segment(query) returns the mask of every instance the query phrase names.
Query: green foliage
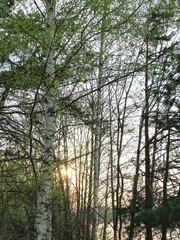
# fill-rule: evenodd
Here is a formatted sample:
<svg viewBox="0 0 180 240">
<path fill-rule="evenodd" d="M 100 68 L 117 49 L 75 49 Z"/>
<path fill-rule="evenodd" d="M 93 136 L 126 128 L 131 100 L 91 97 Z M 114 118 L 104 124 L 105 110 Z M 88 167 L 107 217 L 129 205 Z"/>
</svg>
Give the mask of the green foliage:
<svg viewBox="0 0 180 240">
<path fill-rule="evenodd" d="M 3 198 L 4 202 L 0 204 L 0 239 L 5 240 L 26 240 L 28 235 L 32 237 L 33 237 L 33 233 L 34 229 L 33 228 L 34 223 L 35 206 L 33 201 L 32 192 L 33 192 L 31 188 L 30 192 L 30 195 L 27 191 L 28 194 L 26 196 L 26 189 L 24 189 L 24 192 L 16 191 L 15 189 L 14 193 L 10 188 L 8 192 L 8 189 L 5 195 L 5 192 Z M 31 200 L 29 198 L 30 196 Z"/>
<path fill-rule="evenodd" d="M 162 225 L 167 227 L 168 228 L 175 228 L 180 226 L 180 199 L 178 198 L 172 198 L 163 204 L 153 209 L 144 209 L 138 212 L 135 218 L 136 225 L 139 226 L 143 223 L 144 224 L 147 226 L 154 227 L 160 228 Z"/>
<path fill-rule="evenodd" d="M 13 0 L 1 0 L 0 3 L 0 18 L 3 18 L 8 16 L 12 6 L 14 5 L 15 1 Z"/>
</svg>

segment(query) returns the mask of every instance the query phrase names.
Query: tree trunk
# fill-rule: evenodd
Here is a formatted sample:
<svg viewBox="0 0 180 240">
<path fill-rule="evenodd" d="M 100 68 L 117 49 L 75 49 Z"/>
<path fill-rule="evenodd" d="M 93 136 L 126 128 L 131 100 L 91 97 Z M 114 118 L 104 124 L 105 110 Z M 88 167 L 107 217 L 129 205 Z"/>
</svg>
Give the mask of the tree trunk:
<svg viewBox="0 0 180 240">
<path fill-rule="evenodd" d="M 93 154 L 94 150 L 93 139 L 93 134 L 91 131 L 91 157 L 89 175 L 89 180 L 88 195 L 87 212 L 87 216 L 86 233 L 86 240 L 91 240 L 91 231 L 90 226 L 92 222 L 92 211 L 91 207 L 92 203 L 93 187 Z"/>
<path fill-rule="evenodd" d="M 54 80 L 55 64 L 53 58 L 53 53 L 52 44 L 54 37 L 54 32 L 53 28 L 54 24 L 54 6 L 48 2 L 46 4 L 47 22 L 46 20 L 47 28 L 47 38 L 45 41 L 47 49 L 43 49 L 45 51 L 49 50 L 46 56 L 46 64 L 45 62 L 46 67 L 45 74 L 46 78 L 44 84 L 44 106 L 45 116 L 44 139 L 44 150 L 41 177 L 38 195 L 37 196 L 37 210 L 35 222 L 35 227 L 36 233 L 35 240 L 52 240 L 52 170 L 54 157 L 53 142 L 54 135 L 55 129 L 55 116 L 54 101 L 55 93 Z"/>
<path fill-rule="evenodd" d="M 98 92 L 96 107 L 96 118 L 95 135 L 95 139 L 94 146 L 95 144 L 94 151 L 94 207 L 93 220 L 92 239 L 92 240 L 96 240 L 98 239 L 97 234 L 98 230 L 99 212 L 99 205 L 98 201 L 99 187 L 99 179 L 100 161 L 100 156 L 101 138 L 101 120 L 100 116 L 101 100 L 101 93 L 99 89 Z"/>
<path fill-rule="evenodd" d="M 107 229 L 108 223 L 107 225 L 108 218 L 107 220 L 108 214 L 108 197 L 109 187 L 109 183 L 110 167 L 111 163 L 110 160 L 108 164 L 107 175 L 107 183 L 106 187 L 105 200 L 105 205 L 104 220 L 103 235 L 102 240 L 106 240 L 107 238 Z"/>
<path fill-rule="evenodd" d="M 166 158 L 165 173 L 163 183 L 163 204 L 165 204 L 167 200 L 167 186 L 169 174 L 169 162 L 170 146 L 170 126 L 168 126 L 168 135 L 166 150 Z M 166 224 L 163 223 L 162 226 L 162 236 L 161 240 L 166 240 L 167 238 L 167 228 Z M 167 124 L 169 124 L 169 119 L 167 115 Z"/>
<path fill-rule="evenodd" d="M 144 116 L 145 122 L 145 208 L 147 209 L 151 209 L 153 204 L 152 193 L 151 171 L 150 168 L 150 156 L 149 129 L 149 102 L 150 92 L 148 80 L 149 80 L 148 72 L 148 68 L 149 48 L 149 39 L 148 32 L 149 30 L 148 25 L 148 21 L 147 23 L 147 30 L 146 49 L 146 59 L 145 78 L 145 112 Z M 146 224 L 146 240 L 152 240 L 152 229 L 151 227 L 148 222 L 148 224 Z"/>
<path fill-rule="evenodd" d="M 65 218 L 65 235 L 68 240 L 71 240 L 72 238 L 71 220 L 71 215 L 70 202 L 69 191 L 70 193 L 69 184 L 68 167 L 68 145 L 67 140 L 68 126 L 66 126 L 66 117 L 64 120 L 64 126 L 62 132 L 63 136 L 64 158 L 65 164 L 64 162 L 65 171 L 64 182 L 63 180 L 64 188 L 64 200 Z"/>
<path fill-rule="evenodd" d="M 143 123 L 144 117 L 143 119 L 144 113 L 144 108 L 143 108 L 140 122 L 139 131 L 139 137 L 137 150 L 136 165 L 136 170 L 134 178 L 133 191 L 131 210 L 130 231 L 129 229 L 129 240 L 133 240 L 134 236 L 134 220 L 136 211 L 136 207 L 138 194 L 138 182 L 140 166 L 140 159 L 141 145 L 142 133 Z"/>
<path fill-rule="evenodd" d="M 109 155 L 110 161 L 110 177 L 111 181 L 110 185 L 111 189 L 111 198 L 112 210 L 113 228 L 113 234 L 114 240 L 118 239 L 117 238 L 116 222 L 116 218 L 117 214 L 116 214 L 115 197 L 114 180 L 114 169 L 113 152 L 113 139 L 112 122 L 112 100 L 111 93 L 111 89 L 109 86 L 109 94 L 108 92 L 109 98 L 109 125 L 110 123 L 109 130 L 110 148 L 110 157 Z"/>
<path fill-rule="evenodd" d="M 96 240 L 98 239 L 98 235 L 99 215 L 99 205 L 98 201 L 99 189 L 99 173 L 100 167 L 101 137 L 101 129 L 102 103 L 102 95 L 100 87 L 102 83 L 103 69 L 103 60 L 104 40 L 104 31 L 105 11 L 102 18 L 101 33 L 100 45 L 99 62 L 99 69 L 97 86 L 98 90 L 97 91 L 97 95 L 95 107 L 95 114 L 96 118 L 95 129 L 94 153 L 94 200 L 94 204 L 93 221 L 92 236 L 92 240 Z"/>
</svg>

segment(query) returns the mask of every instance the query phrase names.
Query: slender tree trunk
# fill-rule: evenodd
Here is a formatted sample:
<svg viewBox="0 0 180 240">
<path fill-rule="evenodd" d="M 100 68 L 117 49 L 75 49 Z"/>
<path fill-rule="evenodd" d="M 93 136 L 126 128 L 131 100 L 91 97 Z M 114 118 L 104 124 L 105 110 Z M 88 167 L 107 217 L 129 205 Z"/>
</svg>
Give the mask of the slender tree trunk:
<svg viewBox="0 0 180 240">
<path fill-rule="evenodd" d="M 80 148 L 79 153 L 80 157 L 79 161 L 80 160 L 77 166 L 76 165 L 76 169 L 78 169 L 78 172 L 76 172 L 76 188 L 77 204 L 77 209 L 76 207 L 77 214 L 76 216 L 78 221 L 77 228 L 77 237 L 81 238 L 81 176 L 82 172 L 81 168 L 82 164 L 82 157 L 81 159 L 82 152 L 83 148 L 82 150 L 82 145 L 80 145 Z"/>
<path fill-rule="evenodd" d="M 149 39 L 148 32 L 149 30 L 148 25 L 148 21 L 147 24 L 147 30 L 146 49 L 146 60 L 145 79 L 145 112 L 144 116 L 145 122 L 145 206 L 147 209 L 151 209 L 153 204 L 152 193 L 151 171 L 150 168 L 150 152 L 149 133 L 149 102 L 150 92 L 148 80 L 149 80 L 148 71 L 148 64 L 149 52 L 149 48 L 148 43 L 149 45 L 148 37 Z M 146 224 L 146 240 L 152 240 L 152 229 L 150 225 L 148 224 Z"/>
<path fill-rule="evenodd" d="M 64 124 L 65 124 L 63 128 L 63 138 L 64 152 L 65 168 L 64 185 L 65 183 L 64 192 L 64 200 L 65 218 L 65 235 L 68 240 L 70 240 L 72 239 L 71 222 L 70 214 L 71 212 L 70 205 L 69 190 L 70 192 L 69 185 L 68 167 L 68 147 L 67 140 L 68 126 L 66 126 L 66 120 L 65 118 Z"/>
<path fill-rule="evenodd" d="M 116 198 L 116 204 L 117 204 L 116 208 L 115 227 L 115 231 L 118 231 L 118 239 L 121 240 L 122 231 L 123 227 L 123 222 L 121 212 L 119 215 L 119 209 L 121 209 L 123 196 L 124 190 L 124 181 L 123 174 L 121 168 L 121 158 L 123 146 L 124 134 L 125 120 L 126 122 L 127 105 L 128 97 L 133 81 L 134 78 L 132 76 L 132 78 L 129 85 L 127 91 L 126 89 L 127 81 L 124 82 L 124 87 L 123 85 L 122 93 L 118 102 L 117 103 L 118 118 L 117 123 L 118 127 L 117 140 L 117 179 Z M 125 100 L 122 114 L 121 115 L 121 111 L 119 107 L 119 103 L 124 95 L 125 93 Z"/>
<path fill-rule="evenodd" d="M 110 168 L 110 164 L 111 164 L 109 160 L 108 164 L 107 175 L 107 183 L 106 187 L 105 200 L 105 205 L 104 220 L 103 235 L 102 240 L 106 240 L 107 238 L 107 224 L 108 218 L 107 220 L 108 214 L 108 199 L 109 195 L 108 197 L 109 187 L 109 180 Z"/>
<path fill-rule="evenodd" d="M 133 240 L 134 238 L 134 220 L 136 211 L 136 207 L 138 194 L 138 180 L 139 176 L 140 162 L 140 156 L 141 146 L 142 132 L 144 116 L 144 108 L 143 108 L 140 122 L 139 131 L 139 135 L 137 151 L 136 164 L 136 170 L 134 178 L 133 191 L 132 201 L 131 212 L 130 228 L 129 233 L 129 240 Z"/>
<path fill-rule="evenodd" d="M 114 180 L 114 169 L 113 152 L 113 140 L 112 123 L 112 102 L 111 93 L 111 89 L 109 86 L 109 115 L 110 129 L 109 133 L 110 141 L 110 157 L 109 155 L 110 161 L 110 172 L 111 184 L 110 182 L 111 190 L 111 194 L 112 206 L 113 224 L 113 234 L 114 240 L 118 239 L 117 238 L 116 223 L 116 215 L 115 198 Z"/>
<path fill-rule="evenodd" d="M 121 213 L 120 216 L 118 210 L 121 209 L 122 197 L 123 197 L 124 185 L 124 181 L 122 172 L 121 167 L 121 161 L 122 148 L 122 144 L 124 133 L 124 118 L 121 122 L 119 113 L 118 114 L 118 128 L 117 145 L 117 152 L 118 156 L 117 163 L 117 181 L 116 198 L 117 207 L 116 212 L 117 210 L 116 217 L 116 227 L 118 231 L 118 239 L 121 240 L 122 222 L 122 217 Z M 119 229 L 118 226 L 118 222 L 119 224 Z M 119 112 L 119 109 L 118 111 Z"/>
<path fill-rule="evenodd" d="M 99 219 L 99 204 L 98 200 L 99 196 L 99 179 L 100 161 L 100 156 L 101 138 L 101 126 L 100 111 L 99 111 L 101 107 L 101 99 L 100 101 L 101 96 L 100 89 L 98 92 L 96 107 L 97 105 L 96 116 L 96 121 L 97 121 L 95 129 L 95 139 L 94 144 L 95 142 L 94 153 L 94 207 L 93 220 L 92 239 L 93 240 L 97 240 L 98 238 L 97 234 L 98 230 Z"/>
<path fill-rule="evenodd" d="M 168 136 L 166 150 L 166 158 L 165 173 L 163 183 L 163 204 L 165 204 L 167 200 L 167 185 L 169 173 L 169 162 L 170 146 L 170 128 L 169 126 L 168 132 Z M 167 228 L 166 224 L 162 224 L 162 236 L 161 240 L 166 240 L 167 238 Z M 167 122 L 169 125 L 169 120 L 167 116 Z"/>
<path fill-rule="evenodd" d="M 88 154 L 89 152 L 89 140 L 87 140 L 86 145 L 86 155 L 84 165 L 85 176 L 84 197 L 84 208 L 85 214 L 83 220 L 83 227 L 82 232 L 83 240 L 89 240 L 88 236 L 87 235 L 87 230 L 90 224 L 88 224 L 89 222 L 90 214 L 88 214 L 88 192 L 90 187 L 89 176 L 90 171 L 89 160 Z"/>
<path fill-rule="evenodd" d="M 54 37 L 54 32 L 53 28 L 54 24 L 54 7 L 52 3 L 47 2 L 46 6 L 47 20 L 47 39 L 45 39 L 46 45 L 48 49 L 48 55 L 46 55 L 46 77 L 44 85 L 45 85 L 44 90 L 44 106 L 45 116 L 44 139 L 44 150 L 41 177 L 40 185 L 39 190 L 37 197 L 37 210 L 35 222 L 35 227 L 36 233 L 35 240 L 52 240 L 52 168 L 54 158 L 53 141 L 55 129 L 55 116 L 54 101 L 55 93 L 54 80 L 55 64 L 53 58 L 53 53 L 52 44 Z"/>
<path fill-rule="evenodd" d="M 158 125 L 157 123 L 159 114 L 158 111 L 159 107 L 159 103 L 158 102 L 156 117 L 155 129 L 154 136 L 153 151 L 152 159 L 152 163 L 151 178 L 151 183 L 153 183 L 154 179 L 155 170 L 156 164 L 156 159 L 157 145 L 157 141 L 158 129 Z"/>
<path fill-rule="evenodd" d="M 102 20 L 100 45 L 99 62 L 99 70 L 97 88 L 98 88 L 95 109 L 96 120 L 95 127 L 95 132 L 94 151 L 94 200 L 94 204 L 93 223 L 92 236 L 92 240 L 96 240 L 98 239 L 98 235 L 99 215 L 99 204 L 98 200 L 99 196 L 99 180 L 100 162 L 101 142 L 101 129 L 102 103 L 102 93 L 100 87 L 102 83 L 103 71 L 103 61 L 104 41 L 104 27 L 105 15 L 104 15 Z"/>
<path fill-rule="evenodd" d="M 90 226 L 92 222 L 92 209 L 91 207 L 92 203 L 93 187 L 93 155 L 94 149 L 93 134 L 91 131 L 91 155 L 90 168 L 89 179 L 88 196 L 87 217 L 86 235 L 86 239 L 89 240 L 91 240 L 92 239 L 91 234 Z"/>
</svg>

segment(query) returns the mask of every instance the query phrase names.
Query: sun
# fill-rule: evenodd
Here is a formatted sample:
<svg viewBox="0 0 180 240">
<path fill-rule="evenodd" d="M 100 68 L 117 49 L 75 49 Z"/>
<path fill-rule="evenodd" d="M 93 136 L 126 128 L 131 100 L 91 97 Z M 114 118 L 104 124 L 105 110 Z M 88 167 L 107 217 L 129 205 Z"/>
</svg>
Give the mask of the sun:
<svg viewBox="0 0 180 240">
<path fill-rule="evenodd" d="M 72 180 L 74 177 L 74 172 L 72 168 L 68 166 L 60 165 L 62 166 L 55 167 L 53 173 L 54 178 L 55 182 L 59 182 L 60 179 L 68 180 L 72 181 Z"/>
<path fill-rule="evenodd" d="M 64 167 L 60 169 L 61 175 L 62 177 L 66 177 L 70 178 L 72 173 L 71 169 L 68 167 Z"/>
</svg>

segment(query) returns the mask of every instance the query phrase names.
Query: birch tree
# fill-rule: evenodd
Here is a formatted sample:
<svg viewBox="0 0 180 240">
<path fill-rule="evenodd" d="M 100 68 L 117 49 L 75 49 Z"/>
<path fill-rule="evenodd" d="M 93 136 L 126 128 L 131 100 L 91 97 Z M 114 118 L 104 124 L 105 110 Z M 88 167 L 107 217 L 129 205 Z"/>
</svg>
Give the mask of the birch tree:
<svg viewBox="0 0 180 240">
<path fill-rule="evenodd" d="M 40 182 L 40 187 L 37 198 L 37 210 L 35 223 L 36 233 L 36 239 L 39 240 L 45 239 L 50 240 L 52 239 L 52 173 L 54 154 L 53 140 L 54 136 L 55 128 L 55 92 L 56 94 L 55 85 L 55 80 L 54 75 L 55 71 L 54 52 L 54 46 L 53 42 L 55 37 L 55 1 L 50 2 L 48 1 L 44 1 L 46 10 L 45 14 L 46 34 L 46 40 L 45 38 L 43 53 L 44 51 L 46 62 L 45 75 L 44 88 L 43 86 L 44 96 L 45 125 L 44 132 L 44 148 L 42 168 L 42 174 Z M 47 53 L 45 54 L 45 50 Z"/>
<path fill-rule="evenodd" d="M 98 238 L 98 230 L 99 220 L 98 222 L 99 214 L 99 209 L 98 211 L 99 206 L 98 202 L 99 196 L 99 178 L 100 166 L 101 146 L 101 140 L 102 110 L 102 93 L 100 88 L 99 90 L 99 88 L 102 84 L 103 70 L 103 61 L 104 41 L 104 23 L 106 20 L 106 12 L 104 9 L 101 26 L 100 45 L 99 53 L 98 74 L 97 86 L 98 90 L 97 91 L 97 96 L 95 102 L 95 122 L 96 120 L 94 134 L 95 138 L 94 143 L 94 154 L 93 158 L 94 164 L 94 202 L 93 211 L 94 209 L 93 218 L 93 223 L 92 238 L 93 240 L 97 240 Z"/>
</svg>

